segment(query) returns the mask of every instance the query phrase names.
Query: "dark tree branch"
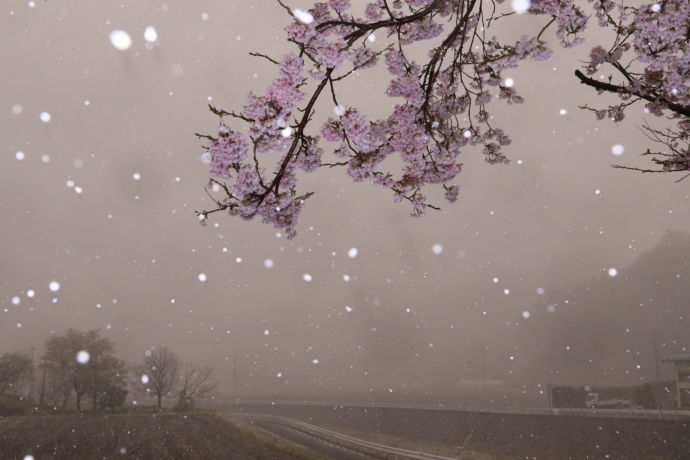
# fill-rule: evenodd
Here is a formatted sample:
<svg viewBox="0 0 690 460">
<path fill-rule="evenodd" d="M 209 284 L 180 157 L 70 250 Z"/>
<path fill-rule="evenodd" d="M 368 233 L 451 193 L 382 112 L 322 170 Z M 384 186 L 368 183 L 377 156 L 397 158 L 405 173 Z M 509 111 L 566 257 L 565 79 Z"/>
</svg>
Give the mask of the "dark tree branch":
<svg viewBox="0 0 690 460">
<path fill-rule="evenodd" d="M 576 70 L 575 75 L 582 83 L 599 90 L 616 93 L 625 93 L 637 96 L 650 102 L 660 102 L 665 104 L 668 108 L 674 112 L 685 116 L 690 117 L 690 108 L 679 105 L 659 97 L 655 97 L 637 92 L 623 86 L 616 85 L 595 80 L 583 74 L 580 70 Z"/>
</svg>

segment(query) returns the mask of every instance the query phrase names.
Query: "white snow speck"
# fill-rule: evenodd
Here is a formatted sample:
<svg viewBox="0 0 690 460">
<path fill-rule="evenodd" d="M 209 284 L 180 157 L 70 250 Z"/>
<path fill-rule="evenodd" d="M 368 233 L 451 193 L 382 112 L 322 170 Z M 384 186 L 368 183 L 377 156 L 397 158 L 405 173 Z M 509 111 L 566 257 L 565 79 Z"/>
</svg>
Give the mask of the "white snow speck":
<svg viewBox="0 0 690 460">
<path fill-rule="evenodd" d="M 12 304 L 15 305 L 19 305 L 21 301 L 21 300 L 18 296 L 14 296 L 11 300 Z"/>
<path fill-rule="evenodd" d="M 293 13 L 296 19 L 305 24 L 310 24 L 314 21 L 314 17 L 309 12 L 301 10 L 302 9 L 294 9 Z"/>
<path fill-rule="evenodd" d="M 41 160 L 43 163 L 47 163 L 50 162 L 50 158 L 49 155 L 45 154 L 41 156 Z"/>
<path fill-rule="evenodd" d="M 306 282 L 311 282 L 312 280 L 312 275 L 307 273 L 306 272 L 303 276 L 303 280 Z"/>
<path fill-rule="evenodd" d="M 349 275 L 345 274 L 344 276 L 343 274 L 343 279 L 345 282 L 349 282 L 351 278 Z"/>
<path fill-rule="evenodd" d="M 526 13 L 529 9 L 531 4 L 530 0 L 512 0 L 511 2 L 511 6 L 514 11 L 519 14 L 521 14 Z"/>
<path fill-rule="evenodd" d="M 52 280 L 51 282 L 50 280 L 49 287 L 50 291 L 55 292 L 59 291 L 61 286 L 60 287 L 60 283 L 54 280 Z"/>
<path fill-rule="evenodd" d="M 32 455 L 27 455 L 22 459 L 25 460 L 34 460 L 34 456 Z"/>
<path fill-rule="evenodd" d="M 552 304 L 550 304 L 549 306 L 548 304 L 547 311 L 551 313 L 552 313 L 556 311 L 556 306 Z"/>
<path fill-rule="evenodd" d="M 198 276 L 198 280 L 201 282 L 205 282 L 207 279 L 207 275 L 204 273 L 199 273 Z"/>
<path fill-rule="evenodd" d="M 506 288 L 503 292 L 504 292 L 504 295 L 508 295 L 510 294 L 510 290 Z"/>
<path fill-rule="evenodd" d="M 563 108 L 559 110 L 559 115 L 564 116 L 568 114 L 568 111 L 564 108 Z"/>
<path fill-rule="evenodd" d="M 615 277 L 618 275 L 618 271 L 617 269 L 612 267 L 608 269 L 608 275 L 611 277 Z"/>
<path fill-rule="evenodd" d="M 514 79 L 510 78 L 506 78 L 504 81 L 504 85 L 509 88 L 514 86 Z"/>
<path fill-rule="evenodd" d="M 522 317 L 526 319 L 530 318 L 530 316 L 531 316 L 529 311 L 523 311 L 522 313 Z"/>
<path fill-rule="evenodd" d="M 147 384 L 149 383 L 149 379 L 148 375 L 144 374 L 143 374 L 140 379 L 142 384 Z"/>
<path fill-rule="evenodd" d="M 264 267 L 268 269 L 272 268 L 274 265 L 274 263 L 272 259 L 269 258 L 264 260 Z"/>
<path fill-rule="evenodd" d="M 18 151 L 17 153 L 16 151 L 15 158 L 19 161 L 21 161 L 25 159 L 25 155 L 22 151 Z"/>
<path fill-rule="evenodd" d="M 463 132 L 463 136 L 468 139 L 472 137 L 473 134 L 471 130 L 468 129 Z"/>
<path fill-rule="evenodd" d="M 17 115 L 21 114 L 23 110 L 23 108 L 21 104 L 14 104 L 11 109 L 12 114 Z"/>
<path fill-rule="evenodd" d="M 345 310 L 348 312 L 352 312 L 353 310 L 354 309 L 350 306 L 345 306 Z"/>
<path fill-rule="evenodd" d="M 211 161 L 211 157 L 210 153 L 206 152 L 204 152 L 200 157 L 201 162 L 204 164 L 209 164 Z"/>
<path fill-rule="evenodd" d="M 81 350 L 77 352 L 76 357 L 76 361 L 80 364 L 84 364 L 88 363 L 90 359 L 90 355 L 88 351 L 84 350 Z"/>
<path fill-rule="evenodd" d="M 40 120 L 45 123 L 47 123 L 51 121 L 52 117 L 50 113 L 48 112 L 41 112 L 39 116 Z"/>
<path fill-rule="evenodd" d="M 265 336 L 269 336 L 270 335 L 270 331 L 267 329 L 266 328 L 263 332 L 263 333 Z"/>
<path fill-rule="evenodd" d="M 543 295 L 545 292 L 544 288 L 540 287 L 536 289 L 537 294 L 539 295 Z"/>
<path fill-rule="evenodd" d="M 314 364 L 319 364 L 320 362 L 320 360 L 318 359 L 313 359 L 312 362 Z"/>
<path fill-rule="evenodd" d="M 443 247 L 441 244 L 437 243 L 432 245 L 432 252 L 436 255 L 440 255 L 443 251 Z"/>
<path fill-rule="evenodd" d="M 618 156 L 622 155 L 624 152 L 624 146 L 620 144 L 616 144 L 612 146 L 611 151 L 613 155 Z"/>
<path fill-rule="evenodd" d="M 652 5 L 650 9 L 651 9 L 651 11 L 656 13 L 661 11 L 661 5 L 658 3 L 656 3 Z"/>
<path fill-rule="evenodd" d="M 132 40 L 129 34 L 122 30 L 114 30 L 110 32 L 109 37 L 111 43 L 115 48 L 119 50 L 124 51 L 130 48 L 132 44 Z"/>
<path fill-rule="evenodd" d="M 156 29 L 152 26 L 150 25 L 146 27 L 144 34 L 144 39 L 148 42 L 152 43 L 157 41 L 158 39 L 158 35 Z"/>
<path fill-rule="evenodd" d="M 494 277 L 492 281 L 493 281 L 494 284 L 497 284 L 499 281 L 500 280 L 496 277 Z"/>
<path fill-rule="evenodd" d="M 207 21 L 209 18 L 209 14 L 206 12 L 202 12 L 200 16 L 203 21 Z"/>
<path fill-rule="evenodd" d="M 138 181 L 142 178 L 141 177 L 140 173 L 136 172 L 132 175 L 133 180 Z"/>
<path fill-rule="evenodd" d="M 376 37 L 374 33 L 372 33 L 368 35 L 367 40 L 372 43 L 376 41 Z"/>
<path fill-rule="evenodd" d="M 285 128 L 281 130 L 281 136 L 285 138 L 287 138 L 291 136 L 293 132 L 293 128 L 288 126 L 288 127 Z"/>
<path fill-rule="evenodd" d="M 76 186 L 75 186 L 74 190 L 77 194 L 81 194 L 83 191 L 82 187 Z"/>
<path fill-rule="evenodd" d="M 348 250 L 348 255 L 350 258 L 354 258 L 357 257 L 358 253 L 358 249 L 354 247 L 353 247 Z"/>
<path fill-rule="evenodd" d="M 31 290 L 28 290 L 26 294 L 27 294 L 27 297 L 32 298 L 35 296 L 35 291 L 30 289 Z"/>
<path fill-rule="evenodd" d="M 339 104 L 334 107 L 334 112 L 337 116 L 341 117 L 346 113 L 346 109 L 343 105 Z"/>
<path fill-rule="evenodd" d="M 276 375 L 276 377 L 281 378 L 282 378 L 283 374 L 282 372 L 278 372 Z"/>
</svg>

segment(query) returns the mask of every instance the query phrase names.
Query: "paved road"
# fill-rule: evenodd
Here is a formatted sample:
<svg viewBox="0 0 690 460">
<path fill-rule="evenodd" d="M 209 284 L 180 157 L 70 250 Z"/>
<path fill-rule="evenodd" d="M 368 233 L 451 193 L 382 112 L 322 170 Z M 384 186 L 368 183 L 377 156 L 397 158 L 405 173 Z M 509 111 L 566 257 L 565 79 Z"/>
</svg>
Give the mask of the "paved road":
<svg viewBox="0 0 690 460">
<path fill-rule="evenodd" d="M 322 439 L 308 435 L 301 431 L 289 428 L 287 426 L 268 422 L 263 422 L 253 421 L 252 424 L 282 438 L 300 445 L 338 460 L 370 460 L 375 458 L 368 455 L 330 443 Z"/>
<path fill-rule="evenodd" d="M 243 414 L 242 417 L 249 419 L 251 423 L 268 431 L 316 451 L 344 460 L 365 460 L 391 456 L 397 458 L 419 460 L 456 460 L 451 458 L 379 444 L 322 428 L 299 420 L 281 416 L 257 414 Z"/>
</svg>

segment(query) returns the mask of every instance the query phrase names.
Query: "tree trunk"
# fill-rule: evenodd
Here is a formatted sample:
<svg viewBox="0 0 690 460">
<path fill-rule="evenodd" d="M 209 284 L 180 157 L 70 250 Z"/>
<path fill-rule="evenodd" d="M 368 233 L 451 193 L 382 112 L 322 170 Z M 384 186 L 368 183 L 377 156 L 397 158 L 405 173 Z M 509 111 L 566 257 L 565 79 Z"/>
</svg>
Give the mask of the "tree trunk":
<svg viewBox="0 0 690 460">
<path fill-rule="evenodd" d="M 41 387 L 39 405 L 43 407 L 44 401 L 45 391 L 46 381 L 46 377 L 47 367 L 44 366 L 43 369 Z"/>
<path fill-rule="evenodd" d="M 81 395 L 80 393 L 76 393 L 76 401 L 75 399 L 76 406 L 76 410 L 78 413 L 81 409 Z"/>
<path fill-rule="evenodd" d="M 157 405 L 158 409 L 161 409 L 161 402 L 162 396 L 159 392 L 157 395 Z"/>
</svg>

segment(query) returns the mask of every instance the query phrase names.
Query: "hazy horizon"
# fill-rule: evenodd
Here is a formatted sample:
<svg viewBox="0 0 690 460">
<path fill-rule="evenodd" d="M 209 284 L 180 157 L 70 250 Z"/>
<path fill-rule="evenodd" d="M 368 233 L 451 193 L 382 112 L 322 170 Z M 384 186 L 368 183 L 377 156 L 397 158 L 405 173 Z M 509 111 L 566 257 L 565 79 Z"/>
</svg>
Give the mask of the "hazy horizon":
<svg viewBox="0 0 690 460">
<path fill-rule="evenodd" d="M 639 155 L 651 144 L 638 128 L 644 121 L 642 106 L 632 108 L 624 122 L 599 121 L 579 104 L 605 107 L 614 100 L 581 85 L 572 74 L 590 50 L 588 44 L 565 50 L 555 47 L 554 57 L 543 63 L 526 62 L 510 74 L 526 102 L 512 107 L 496 103 L 495 115 L 514 142 L 508 147 L 510 165 L 486 166 L 478 149 L 464 150 L 459 201 L 419 220 L 381 188 L 353 183 L 342 169 L 324 169 L 304 177 L 302 189 L 317 192 L 306 204 L 293 241 L 266 225 L 215 214 L 203 228 L 193 212 L 211 206 L 204 191 L 209 167 L 201 162 L 202 144 L 193 133 L 214 133 L 219 120 L 206 109 L 209 102 L 228 111 L 243 106 L 247 91 L 262 92 L 276 73 L 274 66 L 247 53 L 258 50 L 276 56 L 291 49 L 284 39 L 285 12 L 276 2 L 167 1 L 75 2 L 38 1 L 32 9 L 24 0 L 8 0 L 0 17 L 0 55 L 7 64 L 0 68 L 0 130 L 4 144 L 0 162 L 0 207 L 5 217 L 0 248 L 0 353 L 34 347 L 39 355 L 48 335 L 70 329 L 99 329 L 115 342 L 118 356 L 133 363 L 154 345 L 170 346 L 187 360 L 213 364 L 224 389 L 233 383 L 233 354 L 238 355 L 238 370 L 255 391 L 367 393 L 367 386 L 396 395 L 487 379 L 527 385 L 527 397 L 535 400 L 546 383 L 635 384 L 651 379 L 649 341 L 635 345 L 646 351 L 642 370 L 626 359 L 608 372 L 592 367 L 589 377 L 566 357 L 559 375 L 542 373 L 545 356 L 530 348 L 530 342 L 551 343 L 570 330 L 573 318 L 599 326 L 596 314 L 564 314 L 564 302 L 581 302 L 568 293 L 579 286 L 598 283 L 603 292 L 635 291 L 625 269 L 658 244 L 667 233 L 690 228 L 688 180 L 676 184 L 674 176 L 642 174 L 611 168 L 610 164 L 647 165 Z M 341 85 L 344 103 L 382 114 L 395 102 L 384 95 L 386 75 L 373 68 Z M 640 323 L 641 335 L 687 343 L 688 333 Z M 682 288 L 665 283 L 648 308 L 661 315 Z M 134 39 L 131 49 L 115 50 L 107 35 L 114 29 L 126 30 Z M 142 33 L 151 24 L 158 32 L 158 43 L 147 50 Z M 663 265 L 648 265 L 635 280 L 653 277 Z M 319 117 L 330 115 L 332 108 L 327 101 L 320 105 Z M 609 348 L 624 355 L 627 345 L 617 341 Z M 614 143 L 626 147 L 623 156 L 611 155 Z M 58 292 L 48 290 L 52 279 L 61 283 Z M 661 365 L 662 376 L 670 379 L 669 366 Z M 50 122 L 40 120 L 41 112 L 51 113 Z M 560 303 L 553 312 L 543 304 Z"/>
</svg>

